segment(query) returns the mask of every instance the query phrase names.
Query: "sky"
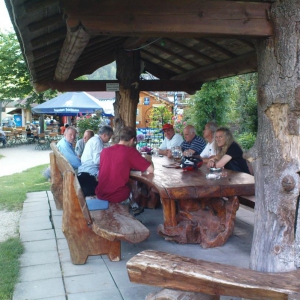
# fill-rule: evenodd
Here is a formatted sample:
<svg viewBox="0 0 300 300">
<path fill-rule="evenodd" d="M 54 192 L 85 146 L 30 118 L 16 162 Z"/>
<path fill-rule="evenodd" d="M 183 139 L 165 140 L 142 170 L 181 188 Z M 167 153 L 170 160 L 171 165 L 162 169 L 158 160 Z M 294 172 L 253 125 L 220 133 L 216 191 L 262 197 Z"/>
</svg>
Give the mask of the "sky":
<svg viewBox="0 0 300 300">
<path fill-rule="evenodd" d="M 6 6 L 4 0 L 0 0 L 0 29 L 2 30 L 6 30 L 13 31 L 13 27 L 10 20 L 9 14 L 8 14 Z"/>
</svg>

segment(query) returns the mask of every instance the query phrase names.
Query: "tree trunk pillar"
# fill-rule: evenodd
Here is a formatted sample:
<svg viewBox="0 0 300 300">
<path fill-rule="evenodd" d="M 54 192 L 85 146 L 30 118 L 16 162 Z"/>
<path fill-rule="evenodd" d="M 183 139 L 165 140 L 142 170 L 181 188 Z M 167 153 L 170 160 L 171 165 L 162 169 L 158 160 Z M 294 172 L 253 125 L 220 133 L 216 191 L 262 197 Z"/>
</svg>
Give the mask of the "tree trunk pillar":
<svg viewBox="0 0 300 300">
<path fill-rule="evenodd" d="M 292 270 L 300 266 L 300 218 L 297 212 L 299 207 L 299 178 L 300 140 L 299 136 L 300 116 L 300 67 L 299 63 L 300 35 L 300 0 L 283 0 L 275 2 L 272 6 L 270 17 L 273 23 L 274 34 L 270 39 L 258 41 L 256 45 L 258 58 L 258 131 L 257 140 L 254 147 L 250 152 L 252 157 L 255 176 L 256 190 L 255 224 L 250 267 L 256 270 L 267 272 L 278 272 Z"/>
<path fill-rule="evenodd" d="M 140 66 L 140 51 L 126 51 L 120 48 L 115 54 L 116 58 L 116 62 L 117 72 L 116 76 L 120 83 L 120 87 L 118 92 L 116 92 L 116 99 L 114 105 L 114 113 L 115 111 L 114 123 L 115 127 L 114 142 L 118 142 L 118 133 L 122 127 L 127 126 L 136 127 L 136 115 L 137 107 L 139 100 L 139 91 L 138 82 L 140 74 L 141 67 Z"/>
</svg>

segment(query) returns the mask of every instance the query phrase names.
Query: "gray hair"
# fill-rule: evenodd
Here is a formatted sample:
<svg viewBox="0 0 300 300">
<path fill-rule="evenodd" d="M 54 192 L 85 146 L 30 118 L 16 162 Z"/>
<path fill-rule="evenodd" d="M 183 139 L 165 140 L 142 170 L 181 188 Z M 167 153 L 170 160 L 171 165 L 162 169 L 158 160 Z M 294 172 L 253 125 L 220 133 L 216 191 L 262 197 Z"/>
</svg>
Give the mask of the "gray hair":
<svg viewBox="0 0 300 300">
<path fill-rule="evenodd" d="M 216 131 L 218 127 L 216 122 L 215 121 L 211 121 L 206 124 L 207 125 L 209 130 L 214 134 Z"/>
<path fill-rule="evenodd" d="M 102 126 L 99 130 L 98 134 L 101 135 L 105 134 L 109 136 L 112 136 L 113 134 L 113 130 L 110 126 L 106 125 Z"/>
</svg>

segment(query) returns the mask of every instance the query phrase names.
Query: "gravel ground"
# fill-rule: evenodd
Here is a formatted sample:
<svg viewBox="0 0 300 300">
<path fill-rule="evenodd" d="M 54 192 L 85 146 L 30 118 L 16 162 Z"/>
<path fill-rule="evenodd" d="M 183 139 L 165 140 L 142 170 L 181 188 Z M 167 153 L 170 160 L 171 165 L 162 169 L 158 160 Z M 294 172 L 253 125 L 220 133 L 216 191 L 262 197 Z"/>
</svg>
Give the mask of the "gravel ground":
<svg viewBox="0 0 300 300">
<path fill-rule="evenodd" d="M 49 163 L 49 154 L 50 150 L 42 151 L 34 149 L 35 145 L 23 145 L 13 148 L 0 148 L 0 154 L 4 156 L 0 161 L 1 168 L 0 169 L 0 176 L 10 175 L 27 169 L 36 166 Z M 11 237 L 18 235 L 19 221 L 22 211 L 14 211 L 12 212 L 4 210 L 0 210 L 0 242 L 4 241 Z"/>
<path fill-rule="evenodd" d="M 9 212 L 4 210 L 5 211 L 0 211 L 0 242 L 3 242 L 10 238 L 18 235 L 18 230 L 19 220 L 22 212 L 20 211 Z"/>
</svg>

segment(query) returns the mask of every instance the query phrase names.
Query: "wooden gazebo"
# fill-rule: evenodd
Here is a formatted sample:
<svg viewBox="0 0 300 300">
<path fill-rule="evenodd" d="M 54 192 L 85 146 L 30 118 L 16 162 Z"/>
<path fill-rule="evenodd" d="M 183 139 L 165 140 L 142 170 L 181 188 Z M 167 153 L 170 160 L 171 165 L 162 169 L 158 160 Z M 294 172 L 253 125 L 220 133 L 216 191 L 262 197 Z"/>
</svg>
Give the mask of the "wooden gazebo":
<svg viewBox="0 0 300 300">
<path fill-rule="evenodd" d="M 299 139 L 300 93 L 299 40 L 300 0 L 243 0 L 239 1 L 205 0 L 126 1 L 120 0 L 5 0 L 27 64 L 35 89 L 39 92 L 52 88 L 61 91 L 104 91 L 112 88 L 116 89 L 115 124 L 117 129 L 125 124 L 134 126 L 139 91 L 169 91 L 182 90 L 190 93 L 200 89 L 204 82 L 235 75 L 257 71 L 259 75 L 258 94 L 259 131 L 256 143 L 250 154 L 255 173 L 256 191 L 255 229 L 251 257 L 251 268 L 263 271 L 284 271 L 296 269 L 300 265 L 299 200 L 299 170 L 300 146 Z M 117 64 L 117 81 L 74 81 L 78 77 L 89 73 L 115 60 Z M 140 80 L 140 72 L 149 72 L 160 80 Z"/>
</svg>

